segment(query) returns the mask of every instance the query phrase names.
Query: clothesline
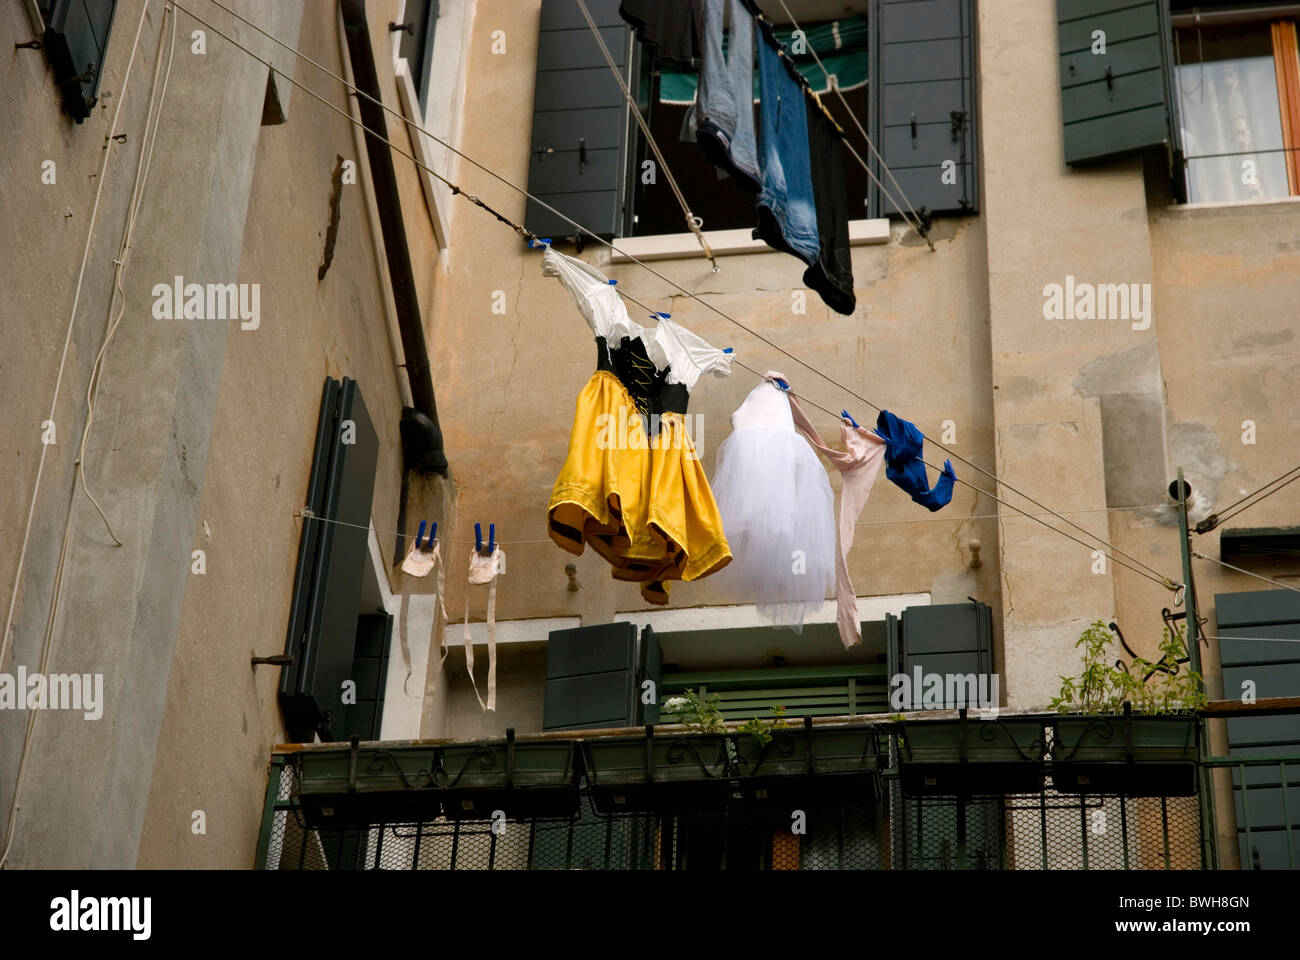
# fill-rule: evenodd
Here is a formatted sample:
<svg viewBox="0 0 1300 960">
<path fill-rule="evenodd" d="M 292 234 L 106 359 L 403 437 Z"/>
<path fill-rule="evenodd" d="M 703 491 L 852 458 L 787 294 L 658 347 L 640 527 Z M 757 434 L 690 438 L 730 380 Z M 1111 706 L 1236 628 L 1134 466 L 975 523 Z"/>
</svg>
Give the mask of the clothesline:
<svg viewBox="0 0 1300 960">
<path fill-rule="evenodd" d="M 719 268 L 709 245 L 702 232 L 702 220 L 693 213 L 682 191 L 670 169 L 623 76 L 619 72 L 611 54 L 590 13 L 584 0 L 576 1 L 599 47 L 607 65 L 618 83 L 630 110 L 647 140 L 665 177 L 683 212 L 688 229 L 695 237 L 712 265 L 713 272 L 717 273 Z"/>
<path fill-rule="evenodd" d="M 720 309 L 638 259 L 621 250 L 615 245 L 481 163 L 392 109 L 345 79 L 216 0 L 209 1 L 256 31 L 338 81 L 358 96 L 364 97 L 394 116 L 399 116 L 407 126 L 427 135 L 434 141 L 508 187 L 528 198 L 573 226 L 587 236 L 606 246 L 716 314 L 856 399 L 880 412 L 881 407 L 816 367 L 801 359 L 752 328 L 730 316 Z M 1003 480 L 942 444 L 922 434 L 923 439 L 1037 506 L 1120 556 L 1132 561 L 1149 572 L 1135 571 L 1172 591 L 1178 589 L 1176 583 L 1136 557 L 1122 551 Z M 183 5 L 171 0 L 174 6 L 257 61 L 271 68 L 271 63 Z M 367 134 L 387 144 L 394 152 L 408 159 L 446 185 L 456 194 L 464 193 L 461 188 L 405 150 L 367 129 Z M 365 129 L 362 123 L 294 78 L 281 74 L 289 83 L 337 113 L 350 123 Z M 535 235 L 490 208 L 472 194 L 463 194 L 471 201 L 489 210 L 499 220 L 508 224 L 520 236 L 530 240 L 537 240 Z M 1086 543 L 1058 528 L 1039 520 L 1044 526 L 1090 549 L 1097 549 L 1095 544 Z M 1025 511 L 991 494 L 984 494 L 1025 516 L 1032 516 Z M 814 405 L 829 412 L 838 419 L 838 415 L 819 405 Z M 1118 564 L 1120 560 L 1105 554 Z M 633 298 L 627 297 L 642 306 L 646 306 Z M 1135 569 L 1127 564 L 1119 564 L 1130 569 Z"/>
<path fill-rule="evenodd" d="M 915 222 L 904 215 L 908 222 L 926 242 L 932 252 L 936 249 L 928 234 L 928 229 L 922 229 L 921 219 L 912 206 L 903 189 L 873 143 L 839 87 L 825 67 L 813 44 L 809 43 L 808 48 L 821 72 L 827 81 L 828 88 L 834 91 L 861 136 L 902 197 L 907 208 Z M 844 144 L 863 169 L 882 192 L 895 206 L 902 213 L 896 200 L 879 180 L 851 143 L 844 137 Z M 797 31 L 802 29 L 784 1 L 778 0 L 783 10 Z"/>
<path fill-rule="evenodd" d="M 934 516 L 897 520 L 860 520 L 854 525 L 885 525 L 932 522 L 962 523 L 975 520 L 996 519 L 1009 519 L 1000 514 L 958 516 Z M 365 530 L 373 529 L 376 534 L 411 539 L 409 534 L 323 517 L 297 510 L 291 516 Z M 1092 508 L 1062 511 L 1066 513 L 1088 513 L 1153 509 L 1164 505 L 1151 505 L 1147 506 L 1100 508 Z M 498 546 L 511 546 L 537 544 L 554 544 L 553 540 L 548 538 L 537 540 L 497 540 Z M 476 540 L 444 540 L 438 539 L 438 543 L 460 545 L 478 545 Z M 1023 514 L 1029 518 L 1038 515 Z"/>
</svg>

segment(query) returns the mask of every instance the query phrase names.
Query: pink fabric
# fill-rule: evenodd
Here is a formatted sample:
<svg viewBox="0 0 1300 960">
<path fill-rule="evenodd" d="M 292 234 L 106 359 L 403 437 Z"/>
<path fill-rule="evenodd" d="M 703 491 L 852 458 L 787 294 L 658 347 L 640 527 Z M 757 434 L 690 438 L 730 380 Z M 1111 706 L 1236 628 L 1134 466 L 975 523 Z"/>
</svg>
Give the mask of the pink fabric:
<svg viewBox="0 0 1300 960">
<path fill-rule="evenodd" d="M 837 626 L 844 647 L 849 648 L 862 643 L 855 594 L 849 574 L 847 557 L 854 541 L 855 525 L 867 501 L 884 458 L 886 442 L 873 432 L 861 427 L 855 427 L 847 420 L 841 420 L 841 438 L 846 450 L 834 450 L 825 444 L 799 405 L 793 392 L 786 392 L 796 428 L 841 472 L 843 481 L 839 517 L 839 553 L 836 559 Z M 789 381 L 782 375 L 769 370 L 765 376 Z"/>
</svg>

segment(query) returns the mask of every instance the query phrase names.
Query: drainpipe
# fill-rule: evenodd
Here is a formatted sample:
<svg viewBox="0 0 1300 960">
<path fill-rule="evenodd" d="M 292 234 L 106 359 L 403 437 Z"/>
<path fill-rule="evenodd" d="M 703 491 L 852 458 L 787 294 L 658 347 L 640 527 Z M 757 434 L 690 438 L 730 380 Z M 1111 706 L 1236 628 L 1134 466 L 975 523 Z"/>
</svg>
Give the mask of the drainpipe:
<svg viewBox="0 0 1300 960">
<path fill-rule="evenodd" d="M 412 402 L 402 413 L 401 430 L 404 459 L 403 488 L 410 469 L 447 476 L 448 467 L 443 448 L 425 338 L 391 150 L 386 142 L 388 134 L 366 15 L 364 0 L 339 0 L 353 81 L 358 89 L 374 99 L 356 95 L 354 99 L 366 132 L 366 151 L 378 212 Z M 402 513 L 405 509 L 405 488 L 402 497 Z"/>
</svg>

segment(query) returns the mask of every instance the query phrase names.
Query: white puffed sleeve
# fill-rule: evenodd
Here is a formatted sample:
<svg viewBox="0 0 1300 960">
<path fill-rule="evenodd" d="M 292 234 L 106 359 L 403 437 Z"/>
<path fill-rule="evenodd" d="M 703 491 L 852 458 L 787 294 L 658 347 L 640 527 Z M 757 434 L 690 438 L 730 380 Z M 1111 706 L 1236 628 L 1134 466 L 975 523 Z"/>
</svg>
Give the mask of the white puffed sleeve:
<svg viewBox="0 0 1300 960">
<path fill-rule="evenodd" d="M 561 253 L 548 244 L 542 254 L 542 271 L 545 276 L 558 278 L 573 299 L 596 336 L 618 341 L 625 337 L 639 335 L 642 328 L 631 320 L 621 299 L 606 277 L 595 268 L 584 261 Z"/>
<path fill-rule="evenodd" d="M 690 391 L 703 373 L 709 373 L 719 376 L 730 376 L 734 354 L 715 347 L 695 334 L 670 319 L 660 319 L 652 337 L 647 337 L 647 351 L 651 359 L 660 370 L 667 368 L 666 382 L 683 384 Z"/>
</svg>

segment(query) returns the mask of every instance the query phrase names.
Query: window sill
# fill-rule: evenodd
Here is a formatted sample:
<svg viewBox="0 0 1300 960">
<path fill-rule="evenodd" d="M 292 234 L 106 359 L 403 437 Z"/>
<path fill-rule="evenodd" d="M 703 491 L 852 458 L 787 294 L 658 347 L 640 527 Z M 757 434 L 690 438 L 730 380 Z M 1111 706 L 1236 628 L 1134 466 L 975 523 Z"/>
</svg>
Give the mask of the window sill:
<svg viewBox="0 0 1300 960">
<path fill-rule="evenodd" d="M 690 233 L 621 238 L 614 241 L 620 250 L 611 254 L 611 263 L 629 263 L 633 258 L 643 261 L 685 259 L 703 255 L 697 239 Z M 715 256 L 777 252 L 760 240 L 752 239 L 750 228 L 728 230 L 706 231 L 704 236 Z M 850 246 L 888 243 L 891 235 L 890 222 L 887 218 L 849 221 Z"/>
<path fill-rule="evenodd" d="M 1168 204 L 1165 209 L 1169 212 L 1211 210 L 1228 210 L 1236 208 L 1255 208 L 1273 206 L 1283 207 L 1300 203 L 1300 195 L 1290 197 L 1261 199 L 1257 200 L 1222 201 L 1208 201 L 1180 204 Z"/>
</svg>

